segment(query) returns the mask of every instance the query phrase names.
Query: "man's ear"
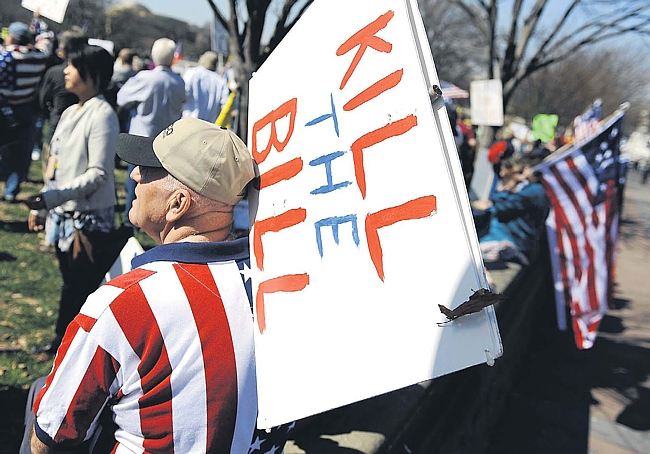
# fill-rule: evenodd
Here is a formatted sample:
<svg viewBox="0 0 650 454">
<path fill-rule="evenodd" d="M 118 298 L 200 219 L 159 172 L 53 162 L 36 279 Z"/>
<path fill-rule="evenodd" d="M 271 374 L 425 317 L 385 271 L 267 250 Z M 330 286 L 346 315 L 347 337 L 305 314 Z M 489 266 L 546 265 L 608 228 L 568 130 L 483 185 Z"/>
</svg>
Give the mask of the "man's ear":
<svg viewBox="0 0 650 454">
<path fill-rule="evenodd" d="M 166 222 L 170 223 L 174 223 L 181 219 L 190 209 L 192 204 L 191 195 L 186 189 L 178 189 L 172 193 L 167 202 Z"/>
</svg>

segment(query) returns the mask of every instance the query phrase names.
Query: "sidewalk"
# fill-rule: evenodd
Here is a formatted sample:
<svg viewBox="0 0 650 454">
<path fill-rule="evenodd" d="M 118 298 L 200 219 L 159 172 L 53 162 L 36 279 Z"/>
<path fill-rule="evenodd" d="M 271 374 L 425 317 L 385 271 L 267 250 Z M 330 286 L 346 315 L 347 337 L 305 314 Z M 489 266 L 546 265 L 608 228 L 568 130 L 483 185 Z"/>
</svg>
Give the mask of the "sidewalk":
<svg viewBox="0 0 650 454">
<path fill-rule="evenodd" d="M 620 366 L 613 371 L 612 382 L 592 389 L 592 396 L 598 403 L 591 406 L 589 447 L 592 454 L 617 453 L 650 453 L 650 234 L 650 185 L 640 185 L 638 176 L 635 172 L 631 177 L 627 189 L 623 220 L 620 231 L 617 276 L 616 308 L 608 313 L 610 331 L 601 333 L 599 337 L 620 348 L 604 350 L 603 354 L 608 356 L 605 361 L 616 361 Z"/>
<path fill-rule="evenodd" d="M 502 421 L 492 439 L 488 452 L 495 453 L 514 452 L 568 454 L 578 453 L 605 454 L 650 453 L 650 186 L 640 186 L 638 174 L 632 174 L 628 184 L 619 240 L 619 253 L 617 261 L 617 282 L 614 305 L 602 322 L 598 339 L 593 349 L 586 351 L 577 351 L 570 334 L 559 333 L 554 325 L 553 312 L 548 310 L 536 333 L 537 338 L 512 392 Z"/>
</svg>

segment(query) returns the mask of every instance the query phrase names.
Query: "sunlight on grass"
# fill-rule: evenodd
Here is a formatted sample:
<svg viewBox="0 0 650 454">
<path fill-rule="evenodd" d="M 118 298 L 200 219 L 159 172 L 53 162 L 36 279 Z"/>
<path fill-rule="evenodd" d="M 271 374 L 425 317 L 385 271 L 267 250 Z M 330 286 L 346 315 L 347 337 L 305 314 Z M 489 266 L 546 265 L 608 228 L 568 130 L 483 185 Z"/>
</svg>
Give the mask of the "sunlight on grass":
<svg viewBox="0 0 650 454">
<path fill-rule="evenodd" d="M 43 246 L 43 234 L 28 233 L 26 222 L 29 210 L 26 206 L 20 203 L 12 204 L 1 202 L 0 210 L 0 389 L 11 387 L 27 389 L 33 380 L 48 373 L 52 364 L 52 359 L 42 354 L 32 353 L 33 348 L 49 342 L 53 336 L 57 314 L 61 279 L 56 258 L 52 249 Z M 22 185 L 18 199 L 21 200 L 40 191 L 42 184 L 39 166 L 34 162 L 30 170 L 30 180 Z M 115 215 L 117 224 L 121 223 L 124 197 L 123 182 L 126 176 L 125 169 L 117 169 L 116 174 L 119 214 Z M 141 234 L 136 234 L 137 238 L 146 249 L 155 243 Z"/>
</svg>

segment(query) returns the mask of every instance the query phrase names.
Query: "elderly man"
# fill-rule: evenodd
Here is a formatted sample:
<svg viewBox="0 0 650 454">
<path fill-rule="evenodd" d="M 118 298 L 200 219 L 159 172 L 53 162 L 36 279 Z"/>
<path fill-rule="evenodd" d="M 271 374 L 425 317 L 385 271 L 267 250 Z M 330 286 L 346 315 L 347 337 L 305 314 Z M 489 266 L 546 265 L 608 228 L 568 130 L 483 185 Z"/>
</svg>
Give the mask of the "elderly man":
<svg viewBox="0 0 650 454">
<path fill-rule="evenodd" d="M 33 453 L 77 446 L 93 438 L 101 414 L 108 409 L 117 428 L 110 432 L 113 452 L 252 453 L 281 451 L 287 436 L 287 427 L 279 427 L 270 432 L 255 431 L 257 405 L 249 283 L 241 272 L 249 259 L 247 238 L 228 240 L 234 207 L 255 175 L 251 156 L 242 141 L 234 133 L 197 119 L 182 119 L 170 126 L 153 140 L 124 134 L 118 145 L 118 155 L 136 166 L 132 174 L 138 195 L 129 214 L 132 222 L 161 244 L 134 259 L 134 270 L 107 283 L 91 295 L 67 331 L 52 370 L 34 403 L 35 421 L 31 444 Z"/>
<path fill-rule="evenodd" d="M 41 78 L 46 68 L 48 56 L 34 47 L 33 36 L 27 25 L 21 22 L 10 23 L 4 49 L 0 50 L 0 99 L 2 106 L 1 114 L 4 118 L 0 120 L 13 126 L 11 131 L 4 131 L 0 140 L 0 145 L 9 148 L 3 154 L 6 158 L 0 161 L 0 178 L 6 180 L 3 197 L 5 201 L 13 202 L 20 189 L 20 185 L 26 178 L 29 168 L 32 148 L 34 140 L 35 118 L 34 101 Z M 14 139 L 7 144 L 6 139 Z"/>
<path fill-rule="evenodd" d="M 176 44 L 171 39 L 161 38 L 154 42 L 151 53 L 153 61 L 156 66 L 153 70 L 141 71 L 126 81 L 117 94 L 117 104 L 124 109 L 131 109 L 132 113 L 128 130 L 130 134 L 147 137 L 154 137 L 170 124 L 180 118 L 185 100 L 185 86 L 182 77 L 171 70 Z M 135 182 L 128 177 L 125 183 L 127 194 L 124 214 L 127 219 L 134 196 Z M 129 166 L 129 172 L 133 171 L 133 166 Z"/>
<path fill-rule="evenodd" d="M 215 52 L 207 51 L 199 58 L 197 67 L 188 70 L 184 75 L 187 100 L 183 113 L 183 117 L 194 117 L 214 123 L 217 119 L 224 105 L 227 101 L 229 96 L 228 81 L 226 75 L 216 73 L 218 56 Z"/>
</svg>

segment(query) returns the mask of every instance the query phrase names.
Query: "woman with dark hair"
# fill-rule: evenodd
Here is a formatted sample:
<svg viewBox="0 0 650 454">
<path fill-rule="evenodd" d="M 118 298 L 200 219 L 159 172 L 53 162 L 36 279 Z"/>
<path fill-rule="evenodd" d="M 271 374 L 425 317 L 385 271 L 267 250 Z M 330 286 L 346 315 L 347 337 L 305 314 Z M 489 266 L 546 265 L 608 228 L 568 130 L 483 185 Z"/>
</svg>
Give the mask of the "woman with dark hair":
<svg viewBox="0 0 650 454">
<path fill-rule="evenodd" d="M 97 288 L 110 264 L 108 251 L 116 248 L 108 239 L 114 227 L 114 206 L 116 202 L 114 177 L 115 147 L 119 132 L 117 115 L 101 94 L 111 79 L 113 68 L 112 58 L 107 51 L 97 46 L 86 45 L 70 54 L 64 72 L 65 88 L 78 97 L 79 101 L 66 109 L 63 113 L 52 138 L 50 147 L 52 159 L 48 166 L 45 188 L 40 194 L 27 200 L 27 205 L 32 209 L 28 222 L 30 230 L 37 231 L 45 227 L 45 210 L 49 210 L 47 236 L 54 246 L 63 280 L 55 339 L 44 351 L 55 353 L 68 324 L 77 314 L 89 294 Z"/>
</svg>

